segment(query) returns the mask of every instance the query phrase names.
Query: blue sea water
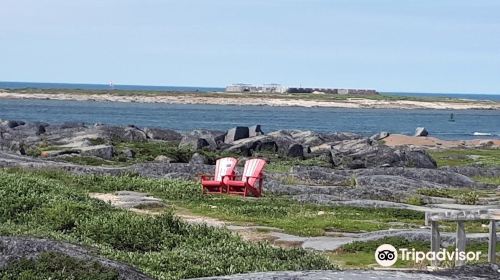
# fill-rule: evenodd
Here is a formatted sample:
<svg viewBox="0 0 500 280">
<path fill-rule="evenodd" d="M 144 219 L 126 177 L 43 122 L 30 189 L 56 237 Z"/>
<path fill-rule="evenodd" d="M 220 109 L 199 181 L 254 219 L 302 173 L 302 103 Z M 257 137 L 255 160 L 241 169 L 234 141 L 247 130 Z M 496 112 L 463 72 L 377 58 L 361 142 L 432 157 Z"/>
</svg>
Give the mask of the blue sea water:
<svg viewBox="0 0 500 280">
<path fill-rule="evenodd" d="M 108 84 L 82 84 L 60 83 L 44 83 L 22 82 L 4 82 L 0 81 L 0 89 L 23 89 L 27 88 L 44 89 L 71 89 L 94 90 L 107 90 L 111 89 L 118 90 L 133 90 L 156 91 L 169 91 L 192 92 L 210 92 L 223 91 L 225 88 L 209 87 L 193 87 L 171 86 L 160 86 L 138 85 L 113 85 L 112 87 Z"/>
<path fill-rule="evenodd" d="M 103 123 L 121 125 L 133 124 L 143 127 L 160 127 L 186 131 L 198 128 L 225 130 L 232 127 L 261 124 L 266 132 L 282 129 L 297 129 L 327 132 L 348 131 L 369 135 L 382 131 L 387 131 L 392 133 L 413 134 L 416 127 L 423 126 L 427 128 L 431 135 L 445 139 L 500 138 L 500 110 L 431 110 L 365 109 L 324 108 L 249 106 L 211 105 L 173 105 L 167 104 L 73 101 L 0 99 L 0 119 L 9 119 L 58 123 L 73 121 L 91 123 Z M 453 113 L 455 122 L 448 121 L 451 113 Z M 484 133 L 488 136 L 473 135 L 474 133 Z"/>
</svg>

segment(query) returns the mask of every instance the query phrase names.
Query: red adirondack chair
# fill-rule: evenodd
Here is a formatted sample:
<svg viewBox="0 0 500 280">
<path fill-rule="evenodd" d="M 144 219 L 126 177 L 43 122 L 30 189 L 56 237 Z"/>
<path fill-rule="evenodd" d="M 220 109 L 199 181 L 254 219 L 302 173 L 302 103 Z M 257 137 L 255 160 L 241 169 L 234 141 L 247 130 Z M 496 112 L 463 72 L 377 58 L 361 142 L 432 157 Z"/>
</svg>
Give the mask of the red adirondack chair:
<svg viewBox="0 0 500 280">
<path fill-rule="evenodd" d="M 263 177 L 263 171 L 266 164 L 266 161 L 262 159 L 253 159 L 246 161 L 243 173 L 240 181 L 233 179 L 228 180 L 227 183 L 228 190 L 226 191 L 230 194 L 235 194 L 242 195 L 245 197 L 250 194 L 256 197 L 260 197 L 262 195 Z"/>
<path fill-rule="evenodd" d="M 227 191 L 227 181 L 234 178 L 235 172 L 235 167 L 237 163 L 237 159 L 228 157 L 226 158 L 221 158 L 216 161 L 215 176 L 207 175 L 201 175 L 202 193 L 219 193 L 221 194 Z"/>
</svg>

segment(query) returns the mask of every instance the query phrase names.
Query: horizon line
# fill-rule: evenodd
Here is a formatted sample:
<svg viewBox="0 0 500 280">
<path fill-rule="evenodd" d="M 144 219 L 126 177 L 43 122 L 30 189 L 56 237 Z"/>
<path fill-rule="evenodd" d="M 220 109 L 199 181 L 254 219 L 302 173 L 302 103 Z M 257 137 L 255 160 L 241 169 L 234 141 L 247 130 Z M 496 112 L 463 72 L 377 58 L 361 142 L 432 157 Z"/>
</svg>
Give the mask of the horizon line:
<svg viewBox="0 0 500 280">
<path fill-rule="evenodd" d="M 500 93 L 496 93 L 488 92 L 490 93 L 478 92 L 446 92 L 424 91 L 416 91 L 412 90 L 408 91 L 394 90 L 386 91 L 388 90 L 381 90 L 373 89 L 380 93 L 410 93 L 418 94 L 416 93 L 431 94 L 446 94 L 469 95 L 500 95 Z M 20 84 L 24 83 L 29 84 L 54 84 L 65 85 L 63 84 L 72 85 L 96 85 L 109 86 L 109 83 L 97 83 L 93 82 L 89 83 L 81 82 L 44 82 L 32 81 L 28 82 L 24 81 L 4 81 L 0 80 L 0 83 L 16 83 Z M 114 84 L 113 82 L 113 86 L 123 86 L 146 87 L 167 87 L 190 88 L 208 88 L 206 89 L 214 88 L 223 89 L 227 86 L 199 86 L 171 85 L 158 85 L 136 84 Z M 322 87 L 310 87 L 313 88 L 324 88 Z M 340 88 L 345 88 L 344 86 Z"/>
</svg>

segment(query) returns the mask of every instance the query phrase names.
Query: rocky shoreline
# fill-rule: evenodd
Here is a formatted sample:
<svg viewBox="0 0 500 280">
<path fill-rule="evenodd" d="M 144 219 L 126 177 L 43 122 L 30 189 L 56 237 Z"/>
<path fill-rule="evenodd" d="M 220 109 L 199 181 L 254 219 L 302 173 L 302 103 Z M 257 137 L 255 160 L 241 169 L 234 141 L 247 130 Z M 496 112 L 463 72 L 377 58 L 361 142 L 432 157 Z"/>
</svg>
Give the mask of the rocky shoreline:
<svg viewBox="0 0 500 280">
<path fill-rule="evenodd" d="M 230 128 L 226 131 L 197 130 L 182 132 L 166 129 L 79 123 L 53 124 L 15 120 L 0 121 L 0 168 L 17 168 L 41 170 L 63 170 L 77 174 L 128 175 L 167 179 L 198 180 L 198 173 L 213 173 L 215 159 L 225 156 L 235 156 L 241 161 L 237 171 L 242 172 L 242 162 L 251 157 L 261 157 L 269 162 L 264 189 L 265 195 L 318 205 L 405 209 L 423 212 L 444 212 L 452 210 L 500 209 L 500 185 L 477 182 L 475 176 L 500 177 L 500 166 L 475 166 L 439 167 L 428 150 L 455 148 L 467 149 L 484 148 L 498 148 L 497 141 L 458 141 L 444 145 L 424 143 L 420 139 L 430 139 L 423 129 L 417 129 L 416 136 L 404 136 L 405 143 L 396 141 L 402 136 L 381 132 L 370 137 L 347 132 L 318 133 L 313 131 L 281 130 L 266 133 L 260 125 Z M 499 268 L 492 266 L 468 266 L 438 273 L 412 272 L 361 271 L 357 270 L 335 271 L 271 272 L 211 278 L 206 279 L 273 279 L 277 277 L 288 279 L 334 279 L 341 277 L 352 279 L 398 277 L 402 279 L 496 279 Z M 26 237 L 0 237 L 0 250 L 4 250 L 0 262 L 0 267 L 9 261 L 23 257 L 34 259 L 44 251 L 55 251 L 85 261 L 96 261 L 119 272 L 121 279 L 149 279 L 134 268 L 93 255 L 83 248 L 62 242 Z M 267 233 L 280 241 L 302 242 L 302 248 L 316 250 L 334 250 L 354 240 L 376 240 L 387 236 L 400 237 L 410 240 L 429 240 L 430 232 L 425 228 L 400 228 L 363 233 L 344 233 L 339 237 L 332 236 L 300 237 L 272 231 Z M 461 195 L 445 197 L 434 194 L 451 190 Z M 468 234 L 470 239 L 483 240 L 486 234 Z M 453 234 L 443 234 L 443 242 L 453 243 Z M 414 139 L 413 144 L 408 144 L 408 139 Z"/>
<path fill-rule="evenodd" d="M 173 130 L 153 128 L 140 128 L 132 125 L 124 127 L 100 124 L 68 123 L 63 124 L 29 123 L 11 120 L 0 122 L 0 167 L 19 167 L 41 169 L 61 169 L 80 174 L 106 174 L 111 175 L 136 174 L 141 176 L 157 178 L 197 179 L 197 174 L 212 172 L 216 157 L 229 156 L 239 157 L 241 164 L 247 157 L 260 157 L 277 166 L 293 162 L 290 166 L 284 165 L 285 170 L 267 172 L 265 191 L 270 194 L 286 196 L 299 201 L 333 205 L 349 205 L 373 207 L 408 208 L 408 203 L 417 198 L 419 203 L 431 206 L 447 204 L 446 208 L 461 207 L 458 198 L 429 197 L 421 191 L 433 192 L 437 190 L 475 191 L 494 192 L 498 186 L 476 182 L 472 176 L 500 177 L 500 167 L 475 166 L 448 168 L 439 168 L 427 151 L 429 147 L 414 145 L 386 145 L 384 140 L 394 137 L 385 131 L 368 138 L 357 134 L 344 132 L 328 133 L 318 133 L 310 131 L 278 131 L 264 133 L 259 125 L 251 127 L 238 127 L 223 131 L 196 130 L 182 133 Z M 147 149 L 168 145 L 169 154 L 161 154 L 149 160 L 137 160 L 140 149 L 126 146 L 130 144 L 148 145 Z M 487 207 L 499 207 L 500 201 L 497 197 L 474 199 L 474 203 Z M 496 142 L 477 142 L 463 147 L 496 147 Z M 79 164 L 79 158 L 103 163 L 94 165 Z"/>
</svg>

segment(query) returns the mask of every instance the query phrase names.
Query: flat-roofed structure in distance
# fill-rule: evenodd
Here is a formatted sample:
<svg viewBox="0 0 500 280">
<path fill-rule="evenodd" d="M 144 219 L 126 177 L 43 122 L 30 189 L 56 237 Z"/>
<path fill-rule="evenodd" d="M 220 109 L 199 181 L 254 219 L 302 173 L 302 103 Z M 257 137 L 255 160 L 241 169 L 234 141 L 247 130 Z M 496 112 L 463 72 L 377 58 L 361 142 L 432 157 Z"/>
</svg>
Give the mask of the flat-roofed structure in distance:
<svg viewBox="0 0 500 280">
<path fill-rule="evenodd" d="M 313 88 L 293 87 L 289 87 L 283 86 L 279 84 L 273 84 L 255 85 L 249 84 L 240 83 L 236 84 L 233 84 L 226 87 L 225 92 L 234 93 L 300 93 L 328 94 L 339 95 L 376 95 L 379 93 L 375 90 L 369 89 L 353 89 L 331 88 Z"/>
<path fill-rule="evenodd" d="M 283 86 L 279 84 L 274 84 L 254 85 L 250 84 L 238 83 L 239 84 L 234 84 L 227 86 L 225 90 L 226 92 L 237 93 L 249 92 L 252 93 L 286 93 L 288 89 L 288 88 Z"/>
</svg>

